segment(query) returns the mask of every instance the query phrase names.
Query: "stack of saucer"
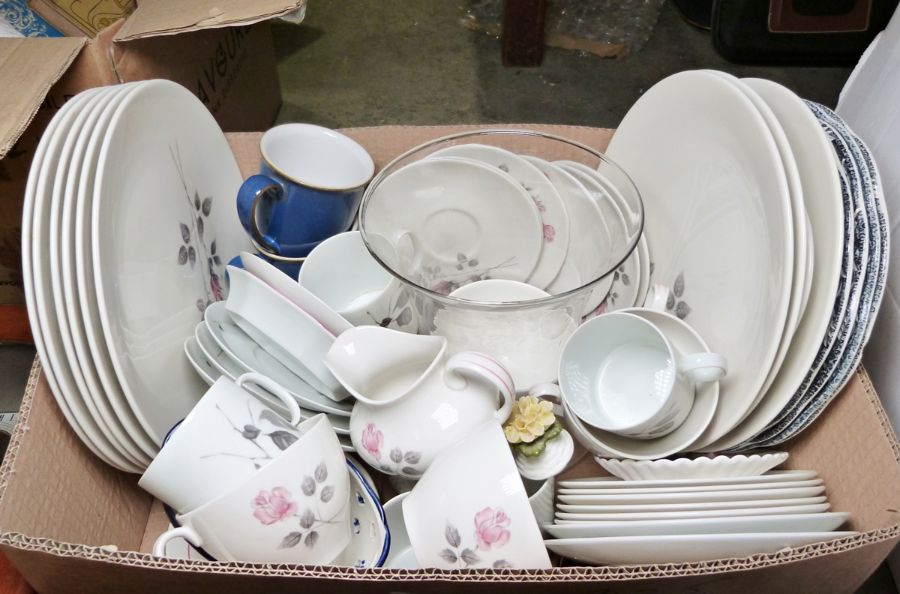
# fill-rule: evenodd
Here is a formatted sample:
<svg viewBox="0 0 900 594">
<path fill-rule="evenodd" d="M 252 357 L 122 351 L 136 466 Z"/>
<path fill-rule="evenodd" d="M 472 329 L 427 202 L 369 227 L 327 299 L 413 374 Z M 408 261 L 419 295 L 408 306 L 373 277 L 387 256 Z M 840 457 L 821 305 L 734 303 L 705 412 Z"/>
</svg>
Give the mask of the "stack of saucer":
<svg viewBox="0 0 900 594">
<path fill-rule="evenodd" d="M 763 475 L 722 477 L 698 476 L 677 479 L 628 480 L 612 477 L 565 480 L 558 483 L 555 520 L 541 527 L 554 538 L 544 542 L 549 549 L 565 557 L 592 564 L 674 563 L 747 556 L 848 536 L 855 533 L 836 530 L 851 519 L 848 513 L 830 512 L 824 483 L 814 470 L 769 471 Z"/>
<path fill-rule="evenodd" d="M 244 269 L 228 266 L 228 272 L 231 291 L 227 300 L 213 303 L 206 308 L 203 319 L 184 343 L 185 354 L 200 376 L 211 385 L 222 375 L 233 380 L 245 373 L 253 371 L 273 379 L 290 393 L 300 406 L 304 418 L 325 412 L 345 451 L 354 451 L 349 438 L 349 418 L 354 402 L 323 365 L 324 356 L 336 336 L 352 325 L 320 301 L 315 296 L 262 259 L 243 253 L 242 258 Z M 265 390 L 254 386 L 249 390 L 272 408 L 283 411 L 283 405 Z"/>
</svg>

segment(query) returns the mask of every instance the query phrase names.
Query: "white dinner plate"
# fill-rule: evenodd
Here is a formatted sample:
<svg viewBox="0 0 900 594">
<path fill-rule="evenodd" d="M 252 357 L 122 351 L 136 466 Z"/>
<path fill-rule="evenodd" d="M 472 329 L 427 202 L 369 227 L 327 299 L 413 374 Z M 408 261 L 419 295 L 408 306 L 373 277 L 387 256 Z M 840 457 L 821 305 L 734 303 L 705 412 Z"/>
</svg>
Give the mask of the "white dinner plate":
<svg viewBox="0 0 900 594">
<path fill-rule="evenodd" d="M 627 480 L 657 480 L 720 477 L 744 477 L 761 475 L 786 461 L 789 455 L 785 452 L 769 452 L 764 454 L 703 456 L 653 460 L 613 459 L 596 458 L 600 466 L 612 474 Z"/>
<path fill-rule="evenodd" d="M 828 532 L 778 532 L 723 534 L 644 536 L 545 540 L 547 548 L 560 555 L 590 564 L 611 565 L 682 563 L 750 556 L 758 554 L 775 553 L 785 548 L 796 547 L 852 536 L 858 533 L 850 531 Z"/>
<path fill-rule="evenodd" d="M 713 417 L 719 400 L 719 382 L 709 382 L 697 387 L 695 399 L 690 412 L 684 422 L 669 434 L 656 439 L 642 440 L 607 432 L 583 423 L 564 402 L 564 420 L 574 437 L 591 452 L 599 456 L 648 460 L 653 460 L 687 450 L 704 431 Z M 630 309 L 625 311 L 644 318 L 663 328 L 670 340 L 681 353 L 709 352 L 709 348 L 698 334 L 690 328 L 673 320 L 669 314 L 643 309 Z"/>
<path fill-rule="evenodd" d="M 659 513 L 689 511 L 711 511 L 715 510 L 780 507 L 796 505 L 810 505 L 824 503 L 828 499 L 824 496 L 793 497 L 786 496 L 778 499 L 738 499 L 727 501 L 704 501 L 692 503 L 613 504 L 591 505 L 556 504 L 557 513 L 570 513 L 587 515 L 598 514 L 604 515 L 618 513 L 630 514 L 645 513 Z M 825 488 L 812 488 L 821 493 Z"/>
<path fill-rule="evenodd" d="M 85 381 L 82 393 L 83 397 L 92 400 L 100 417 L 98 424 L 109 428 L 109 437 L 119 446 L 122 453 L 129 456 L 140 466 L 147 466 L 158 451 L 158 447 L 145 433 L 131 410 L 121 396 L 121 390 L 117 383 L 108 386 L 98 369 L 99 363 L 91 351 L 81 307 L 77 282 L 76 214 L 81 196 L 79 188 L 84 184 L 92 185 L 96 164 L 96 153 L 91 150 L 91 138 L 104 136 L 111 116 L 119 102 L 138 85 L 124 84 L 112 88 L 91 110 L 80 134 L 70 138 L 72 143 L 63 199 L 56 217 L 56 230 L 51 222 L 51 251 L 57 260 L 53 278 L 65 299 L 56 302 L 56 310 L 62 322 L 63 338 L 70 341 L 67 351 L 71 367 L 79 369 Z"/>
<path fill-rule="evenodd" d="M 90 451 L 106 463 L 121 470 L 137 473 L 138 469 L 117 455 L 109 456 L 107 452 L 111 445 L 94 443 L 93 436 L 97 431 L 96 424 L 84 418 L 84 404 L 67 402 L 64 389 L 72 384 L 69 369 L 60 367 L 55 341 L 58 331 L 58 321 L 55 316 L 44 316 L 48 288 L 46 284 L 49 279 L 44 266 L 47 257 L 44 225 L 49 207 L 48 192 L 52 192 L 58 156 L 60 139 L 65 137 L 75 114 L 100 90 L 89 90 L 80 94 L 64 105 L 48 125 L 36 149 L 26 186 L 23 205 L 22 242 L 23 282 L 29 319 L 37 353 L 42 363 L 44 374 L 53 395 L 63 415 L 75 433 Z"/>
<path fill-rule="evenodd" d="M 791 281 L 791 291 L 786 322 L 781 335 L 781 341 L 762 388 L 756 394 L 750 408 L 744 416 L 750 413 L 772 384 L 784 361 L 803 311 L 803 298 L 807 284 L 811 279 L 806 279 L 807 261 L 807 219 L 804 192 L 798 165 L 791 141 L 775 112 L 758 92 L 749 84 L 738 78 L 724 72 L 710 71 L 729 81 L 748 97 L 763 117 L 776 143 L 788 184 L 793 230 L 793 277 Z"/>
<path fill-rule="evenodd" d="M 811 240 L 815 255 L 811 259 L 813 268 L 808 286 L 808 300 L 782 366 L 770 387 L 746 418 L 730 433 L 708 446 L 709 451 L 721 451 L 737 445 L 759 433 L 778 415 L 800 386 L 815 361 L 830 322 L 838 293 L 844 251 L 843 242 L 834 240 L 844 235 L 844 211 L 840 180 L 837 168 L 823 165 L 834 162 L 834 149 L 812 112 L 796 94 L 777 83 L 760 79 L 744 79 L 746 83 L 766 101 L 779 120 L 788 138 L 799 170 L 808 219 L 812 231 Z"/>
<path fill-rule="evenodd" d="M 823 479 L 812 479 L 795 481 L 748 483 L 738 483 L 722 485 L 698 485 L 675 487 L 629 487 L 636 481 L 619 481 L 622 486 L 590 489 L 584 488 L 561 488 L 556 491 L 561 501 L 572 503 L 592 503 L 587 498 L 594 496 L 621 495 L 651 495 L 705 493 L 723 491 L 749 491 L 754 492 L 762 490 L 794 488 L 799 487 L 813 487 L 823 484 Z M 578 496 L 570 500 L 563 500 L 562 496 Z"/>
<path fill-rule="evenodd" d="M 233 154 L 221 130 L 205 106 L 188 89 L 167 80 L 151 80 L 140 86 L 117 107 L 100 152 L 91 216 L 94 233 L 91 245 L 101 324 L 116 373 L 124 393 L 148 435 L 160 445 L 168 429 L 187 414 L 206 389 L 183 354 L 184 339 L 191 334 L 207 303 L 225 298 L 224 272 L 227 261 L 250 246 L 233 205 L 242 178 Z"/>
<path fill-rule="evenodd" d="M 496 147 L 479 144 L 463 144 L 444 148 L 433 153 L 428 157 L 462 157 L 476 160 L 498 168 L 508 173 L 524 187 L 537 207 L 543 228 L 541 253 L 537 263 L 527 282 L 539 288 L 545 288 L 557 275 L 566 257 L 570 238 L 570 224 L 564 201 L 552 183 L 532 164 L 512 152 Z"/>
<path fill-rule="evenodd" d="M 821 513 L 829 510 L 831 505 L 827 502 L 812 504 L 796 504 L 781 506 L 740 508 L 708 510 L 632 513 L 585 514 L 562 512 L 556 512 L 554 522 L 559 523 L 570 523 L 577 522 L 643 520 L 651 521 L 677 519 L 702 518 L 736 517 L 762 515 L 804 514 L 809 513 Z"/>
<path fill-rule="evenodd" d="M 602 507 L 609 504 L 616 505 L 682 503 L 741 501 L 761 499 L 784 499 L 817 496 L 825 492 L 825 487 L 819 480 L 819 484 L 800 487 L 773 487 L 768 489 L 740 490 L 725 490 L 701 492 L 661 493 L 634 494 L 628 493 L 606 493 L 599 495 L 579 495 L 557 494 L 557 500 L 563 504 L 579 506 L 595 506 Z M 564 511 L 580 511 L 573 509 L 568 509 Z"/>
<path fill-rule="evenodd" d="M 740 533 L 789 532 L 823 532 L 835 530 L 848 521 L 851 514 L 842 512 L 829 513 L 769 515 L 734 517 L 685 519 L 681 520 L 629 521 L 620 522 L 610 521 L 577 524 L 544 524 L 542 528 L 558 539 L 633 536 Z"/>
<path fill-rule="evenodd" d="M 422 263 L 414 269 L 435 268 L 443 271 L 435 275 L 442 278 L 447 270 L 455 271 L 460 257 L 478 263 L 465 272 L 469 275 L 524 281 L 532 274 L 540 256 L 542 245 L 542 226 L 537 207 L 526 190 L 511 176 L 495 167 L 474 160 L 436 157 L 416 161 L 397 170 L 383 180 L 368 201 L 365 212 L 367 233 L 381 235 L 396 243 L 404 236 L 412 241 L 415 255 Z"/>
<path fill-rule="evenodd" d="M 614 477 L 599 477 L 563 480 L 558 482 L 559 489 L 608 489 L 631 488 L 669 488 L 700 487 L 724 485 L 753 485 L 794 481 L 808 480 L 817 478 L 817 472 L 810 470 L 776 470 L 757 476 L 735 477 L 706 477 L 685 479 L 627 481 Z"/>
<path fill-rule="evenodd" d="M 215 341 L 232 359 L 239 362 L 244 368 L 243 372 L 254 371 L 271 378 L 291 393 L 304 408 L 348 417 L 352 408 L 352 403 L 334 401 L 318 392 L 292 372 L 249 336 L 232 320 L 223 302 L 212 303 L 207 309 L 204 318 L 206 325 Z"/>
<path fill-rule="evenodd" d="M 641 193 L 645 209 L 645 233 L 654 262 L 652 281 L 672 289 L 671 310 L 694 327 L 715 352 L 723 354 L 729 363 L 729 373 L 721 382 L 720 404 L 702 441 L 695 448 L 714 441 L 732 429 L 745 415 L 765 382 L 780 345 L 790 301 L 794 251 L 790 195 L 782 161 L 771 132 L 754 104 L 733 84 L 709 72 L 687 71 L 668 77 L 643 94 L 624 117 L 609 145 L 606 153 L 630 175 Z"/>
</svg>

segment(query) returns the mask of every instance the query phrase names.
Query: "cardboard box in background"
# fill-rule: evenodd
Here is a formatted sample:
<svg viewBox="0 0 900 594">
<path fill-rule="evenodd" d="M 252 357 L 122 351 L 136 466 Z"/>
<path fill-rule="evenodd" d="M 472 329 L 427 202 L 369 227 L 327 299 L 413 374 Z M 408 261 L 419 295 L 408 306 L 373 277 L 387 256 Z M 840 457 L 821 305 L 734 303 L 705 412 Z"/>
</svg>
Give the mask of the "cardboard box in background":
<svg viewBox="0 0 900 594">
<path fill-rule="evenodd" d="M 49 120 L 65 102 L 80 91 L 93 87 L 156 78 L 174 80 L 191 90 L 206 104 L 225 131 L 264 130 L 272 124 L 282 101 L 268 19 L 304 9 L 307 0 L 144 0 L 133 14 L 101 31 L 94 39 L 71 37 L 52 39 L 0 39 L 0 173 L 0 341 L 30 341 L 22 287 L 20 238 L 24 187 L 35 148 Z"/>
<path fill-rule="evenodd" d="M 232 594 L 318 592 L 384 594 L 393 592 L 456 593 L 461 592 L 510 593 L 565 591 L 570 594 L 604 592 L 648 593 L 653 592 L 725 592 L 740 593 L 853 592 L 871 575 L 900 538 L 900 447 L 865 371 L 858 372 L 812 428 L 787 444 L 789 469 L 815 469 L 825 481 L 832 510 L 852 513 L 848 528 L 861 532 L 857 535 L 764 555 L 695 563 L 601 567 L 564 566 L 548 570 L 388 570 L 214 562 L 157 558 L 147 553 L 156 537 L 168 526 L 159 504 L 137 486 L 137 477 L 109 468 L 86 449 L 66 424 L 37 365 L 29 380 L 18 423 L 0 473 L 0 550 L 40 594 L 71 594 L 93 592 Z M 370 151 L 378 169 L 395 155 L 427 140 L 474 127 L 450 126 L 423 127 L 392 126 L 343 130 Z M 255 170 L 259 159 L 259 132 L 227 135 L 243 174 Z M 576 140 L 602 150 L 612 134 L 609 130 L 561 126 L 527 126 Z M 606 474 L 587 456 L 567 476 L 585 476 Z M 383 501 L 392 495 L 388 485 L 380 484 Z M 563 153 L 543 156 L 554 159 L 568 157 Z"/>
<path fill-rule="evenodd" d="M 43 18 L 55 28 L 66 36 L 83 36 L 94 37 L 111 24 L 131 14 L 136 8 L 135 0 L 28 0 L 28 6 Z"/>
</svg>

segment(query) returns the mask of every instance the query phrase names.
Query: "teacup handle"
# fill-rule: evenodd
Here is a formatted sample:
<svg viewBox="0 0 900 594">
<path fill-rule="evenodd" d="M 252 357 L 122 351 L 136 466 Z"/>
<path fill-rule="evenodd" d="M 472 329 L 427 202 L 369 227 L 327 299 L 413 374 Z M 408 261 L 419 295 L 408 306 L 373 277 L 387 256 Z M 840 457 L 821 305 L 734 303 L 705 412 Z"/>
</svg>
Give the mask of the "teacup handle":
<svg viewBox="0 0 900 594">
<path fill-rule="evenodd" d="M 502 397 L 502 403 L 499 409 L 495 412 L 494 417 L 501 423 L 505 422 L 509 416 L 515 399 L 515 391 L 513 379 L 504 366 L 492 358 L 484 354 L 470 351 L 454 354 L 448 361 L 446 365 L 448 385 L 455 389 L 463 389 L 468 378 L 485 381 L 496 388 Z M 451 379 L 454 375 L 462 381 L 455 386 L 451 384 Z"/>
<path fill-rule="evenodd" d="M 696 383 L 704 383 L 721 380 L 727 373 L 727 361 L 723 355 L 716 353 L 694 353 L 682 357 L 679 366 L 680 370 Z"/>
<path fill-rule="evenodd" d="M 254 372 L 248 372 L 238 377 L 236 383 L 239 387 L 243 388 L 245 384 L 251 383 L 265 389 L 279 399 L 286 407 L 290 415 L 290 424 L 296 426 L 302 421 L 302 415 L 298 404 L 291 394 L 276 381 L 264 375 Z"/>
<path fill-rule="evenodd" d="M 162 533 L 156 540 L 153 546 L 152 555 L 159 557 L 165 557 L 165 549 L 167 544 L 172 540 L 176 538 L 182 538 L 187 541 L 196 548 L 202 548 L 203 544 L 203 539 L 194 529 L 188 526 L 183 526 L 170 529 Z"/>
<path fill-rule="evenodd" d="M 237 199 L 237 207 L 240 221 L 244 227 L 250 234 L 255 243 L 265 252 L 277 254 L 280 250 L 275 242 L 263 234 L 259 227 L 259 217 L 258 212 L 259 206 L 265 197 L 271 196 L 278 200 L 282 198 L 284 191 L 282 185 L 272 178 L 262 174 L 257 174 L 246 179 L 239 189 Z"/>
</svg>

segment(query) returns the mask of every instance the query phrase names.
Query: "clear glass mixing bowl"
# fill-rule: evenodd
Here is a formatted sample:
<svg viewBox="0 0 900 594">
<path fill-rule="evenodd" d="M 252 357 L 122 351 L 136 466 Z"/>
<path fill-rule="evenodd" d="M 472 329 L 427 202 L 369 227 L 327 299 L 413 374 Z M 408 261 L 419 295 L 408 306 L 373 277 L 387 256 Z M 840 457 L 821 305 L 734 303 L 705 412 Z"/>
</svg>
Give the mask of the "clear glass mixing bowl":
<svg viewBox="0 0 900 594">
<path fill-rule="evenodd" d="M 641 236 L 644 214 L 640 194 L 628 174 L 599 151 L 578 142 L 534 130 L 492 129 L 455 134 L 428 142 L 399 155 L 376 175 L 365 192 L 360 208 L 360 228 L 365 245 L 379 263 L 409 289 L 420 333 L 440 334 L 448 338 L 450 351 L 475 350 L 492 355 L 510 370 L 520 392 L 537 383 L 556 380 L 560 349 L 585 315 L 598 306 L 606 296 L 616 268 L 630 256 Z M 453 163 L 438 168 L 432 163 L 419 163 L 428 158 L 459 159 L 460 154 L 445 155 L 448 148 L 468 144 L 489 145 L 529 158 L 534 156 L 549 162 L 567 161 L 568 170 L 531 161 L 543 174 L 542 180 L 523 185 L 532 199 L 552 186 L 563 203 L 568 221 L 568 238 L 559 271 L 549 283 L 546 269 L 541 283 L 530 282 L 537 269 L 491 264 L 488 248 L 497 245 L 508 251 L 533 240 L 517 238 L 525 226 L 534 224 L 518 207 L 507 212 L 495 188 L 479 193 L 478 180 L 494 183 L 496 175 L 470 165 L 469 169 Z M 548 293 L 546 297 L 524 301 L 474 301 L 453 296 L 451 292 L 469 283 L 490 278 L 503 278 L 534 284 Z M 591 185 L 571 172 L 575 162 L 598 172 L 603 183 Z M 505 231 L 490 233 L 500 219 L 506 223 Z M 541 250 L 550 249 L 545 224 Z M 455 171 L 475 173 L 463 180 L 453 176 Z M 535 199 L 540 217 L 543 205 Z M 590 208 L 590 217 L 582 216 L 586 208 Z"/>
</svg>

